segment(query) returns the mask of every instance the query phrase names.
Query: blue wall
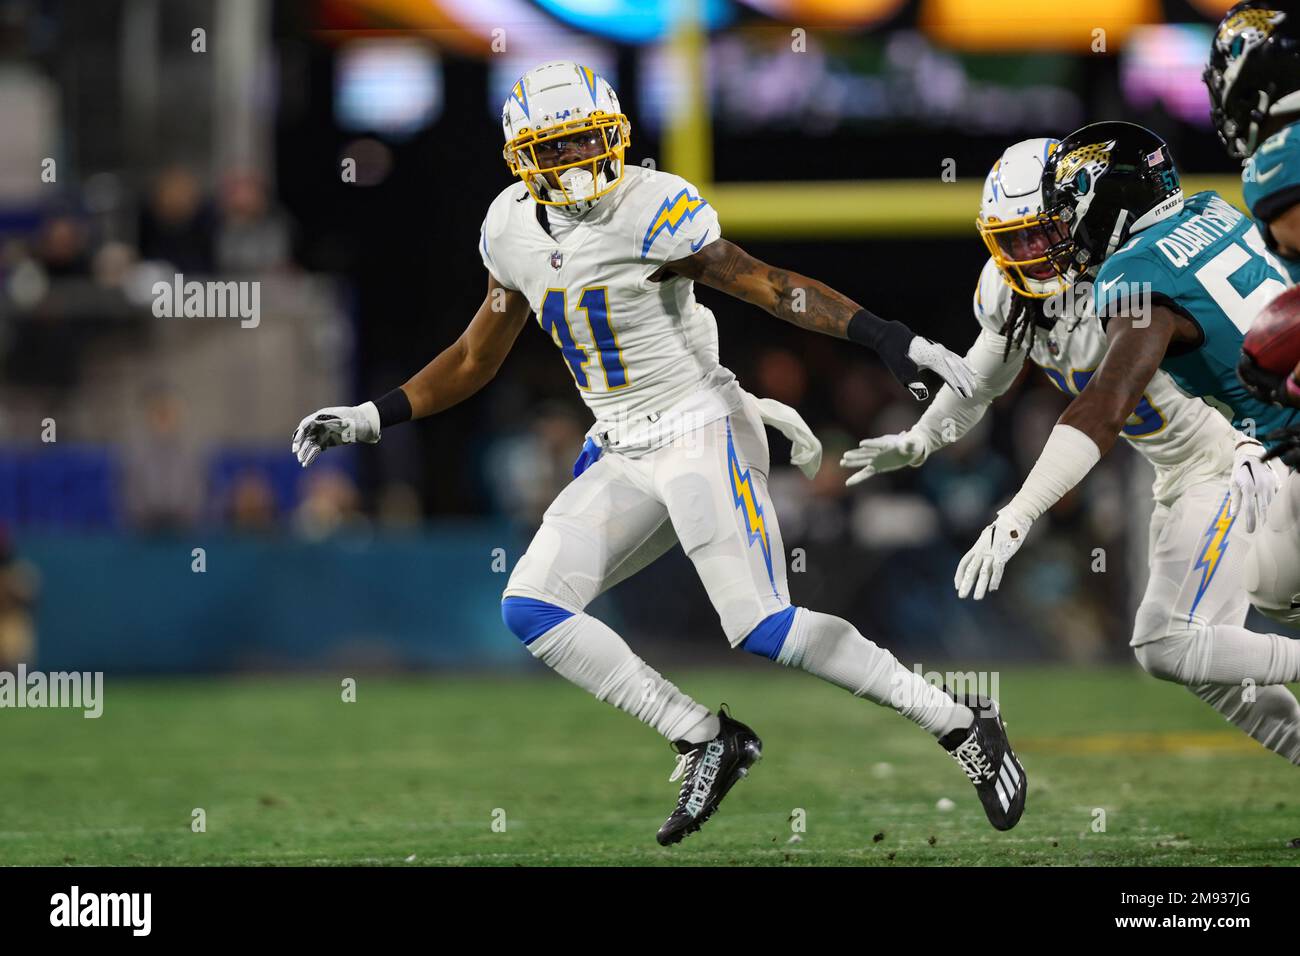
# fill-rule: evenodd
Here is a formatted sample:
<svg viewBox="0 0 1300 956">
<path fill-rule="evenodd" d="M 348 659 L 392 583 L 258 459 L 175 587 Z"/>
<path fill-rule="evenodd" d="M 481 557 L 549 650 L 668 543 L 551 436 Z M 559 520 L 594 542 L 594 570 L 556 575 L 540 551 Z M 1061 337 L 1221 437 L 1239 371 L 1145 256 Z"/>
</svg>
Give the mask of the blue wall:
<svg viewBox="0 0 1300 956">
<path fill-rule="evenodd" d="M 43 669 L 130 672 L 184 672 L 352 666 L 524 666 L 530 658 L 500 621 L 499 602 L 508 574 L 492 572 L 492 550 L 505 547 L 510 568 L 523 549 L 507 526 L 485 522 L 442 524 L 434 530 L 382 536 L 340 535 L 320 543 L 200 532 L 172 538 L 137 538 L 113 535 L 27 534 L 15 538 L 19 555 L 40 569 L 41 591 L 37 613 L 38 664 Z M 206 573 L 191 571 L 195 546 L 206 550 Z"/>
</svg>

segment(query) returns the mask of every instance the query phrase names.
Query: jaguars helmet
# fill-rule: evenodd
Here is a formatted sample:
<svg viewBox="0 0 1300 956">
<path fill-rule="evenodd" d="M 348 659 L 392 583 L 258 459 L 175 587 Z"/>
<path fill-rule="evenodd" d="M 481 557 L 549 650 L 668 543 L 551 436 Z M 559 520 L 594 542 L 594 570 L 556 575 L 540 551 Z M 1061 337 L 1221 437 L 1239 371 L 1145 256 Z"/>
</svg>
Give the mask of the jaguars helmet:
<svg viewBox="0 0 1300 956">
<path fill-rule="evenodd" d="M 503 106 L 504 158 L 512 173 L 522 179 L 531 195 L 539 203 L 582 212 L 616 187 L 624 175 L 624 153 L 630 141 L 630 125 L 611 86 L 591 69 L 568 60 L 543 64 L 525 73 L 513 87 Z"/>
<path fill-rule="evenodd" d="M 1042 174 L 1043 225 L 1064 237 L 1045 253 L 1062 276 L 1070 283 L 1094 270 L 1139 231 L 1180 212 L 1184 202 L 1179 176 L 1167 144 L 1158 135 L 1136 124 L 1108 121 L 1085 126 L 1064 139 L 1049 157 Z"/>
<path fill-rule="evenodd" d="M 1044 166 L 1060 142 L 1051 137 L 1023 140 L 1007 148 L 987 175 L 976 226 L 1004 280 L 1018 295 L 1044 300 L 1065 289 L 1065 281 L 1046 254 L 1048 249 L 1066 237 L 1058 224 L 1042 220 L 1041 182 Z"/>
<path fill-rule="evenodd" d="M 1269 119 L 1287 114 L 1300 114 L 1300 4 L 1293 0 L 1267 2 L 1248 0 L 1232 7 L 1222 19 L 1211 46 L 1209 62 L 1202 76 L 1210 94 L 1212 121 L 1230 156 L 1244 160 L 1251 156 L 1262 140 L 1261 129 Z"/>
</svg>

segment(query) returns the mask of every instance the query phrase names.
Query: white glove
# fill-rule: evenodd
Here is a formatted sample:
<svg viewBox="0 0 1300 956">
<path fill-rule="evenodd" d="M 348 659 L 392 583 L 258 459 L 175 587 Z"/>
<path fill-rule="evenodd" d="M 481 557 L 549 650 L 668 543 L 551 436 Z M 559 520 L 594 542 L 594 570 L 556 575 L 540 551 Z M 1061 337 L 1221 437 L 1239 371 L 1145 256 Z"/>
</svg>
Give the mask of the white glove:
<svg viewBox="0 0 1300 956">
<path fill-rule="evenodd" d="M 853 486 L 873 476 L 922 463 L 926 457 L 924 440 L 908 431 L 861 440 L 858 448 L 845 451 L 839 464 L 844 468 L 861 469 L 846 480 L 846 486 Z"/>
<path fill-rule="evenodd" d="M 921 368 L 933 371 L 948 385 L 964 398 L 970 397 L 973 393 L 977 377 L 975 371 L 965 358 L 952 352 L 942 345 L 918 335 L 914 337 L 909 345 L 907 354 L 909 359 Z"/>
<path fill-rule="evenodd" d="M 987 593 L 998 589 L 1006 564 L 1021 547 L 1032 522 L 1008 507 L 998 512 L 997 518 L 980 535 L 975 544 L 962 559 L 957 569 L 954 582 L 959 598 L 967 598 L 974 587 L 974 600 L 981 600 Z"/>
<path fill-rule="evenodd" d="M 1267 451 L 1263 445 L 1255 442 L 1244 442 L 1236 448 L 1230 486 L 1229 514 L 1235 518 L 1244 510 L 1246 533 L 1253 533 L 1258 525 L 1262 525 L 1270 503 L 1279 488 L 1279 480 L 1270 466 L 1262 460 Z"/>
<path fill-rule="evenodd" d="M 310 414 L 301 421 L 294 432 L 291 449 L 304 468 L 310 465 L 324 449 L 354 442 L 377 443 L 380 437 L 380 422 L 378 410 L 374 402 L 368 402 L 363 405 L 354 407 L 327 407 Z"/>
<path fill-rule="evenodd" d="M 817 474 L 822 458 L 822 445 L 795 409 L 771 398 L 755 398 L 762 421 L 780 432 L 792 442 L 791 463 L 799 468 L 809 480 Z"/>
</svg>

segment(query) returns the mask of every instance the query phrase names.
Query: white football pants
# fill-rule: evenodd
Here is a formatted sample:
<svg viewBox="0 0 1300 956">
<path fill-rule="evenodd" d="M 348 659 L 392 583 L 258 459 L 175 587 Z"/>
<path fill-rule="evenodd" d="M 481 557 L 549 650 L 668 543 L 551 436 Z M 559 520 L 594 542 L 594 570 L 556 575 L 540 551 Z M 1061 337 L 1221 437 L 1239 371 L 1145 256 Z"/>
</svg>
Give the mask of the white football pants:
<svg viewBox="0 0 1300 956">
<path fill-rule="evenodd" d="M 1157 504 L 1150 523 L 1149 581 L 1135 621 L 1132 645 L 1143 668 L 1155 677 L 1183 684 L 1254 739 L 1295 763 L 1300 763 L 1300 704 L 1283 683 L 1300 679 L 1300 644 L 1280 635 L 1255 633 L 1243 626 L 1250 605 L 1246 589 L 1247 570 L 1252 564 L 1254 539 L 1227 513 L 1228 487 L 1226 480 L 1193 485 L 1170 506 Z M 1270 517 L 1279 510 L 1271 506 Z"/>
<path fill-rule="evenodd" d="M 717 613 L 728 641 L 735 647 L 767 616 L 790 605 L 783 544 L 767 491 L 769 463 L 766 437 L 754 400 L 746 395 L 731 416 L 693 430 L 670 444 L 636 457 L 607 452 L 560 493 L 546 512 L 539 530 L 513 571 L 504 595 L 535 598 L 579 614 L 601 591 L 646 565 L 678 540 L 696 570 Z"/>
<path fill-rule="evenodd" d="M 728 417 L 693 430 L 674 443 L 635 457 L 606 452 L 562 492 L 545 514 L 539 531 L 512 573 L 503 598 L 532 599 L 574 615 L 530 640 L 529 651 L 573 682 L 670 735 L 693 721 L 694 730 L 705 733 L 700 707 L 646 666 L 613 632 L 582 611 L 601 592 L 654 560 L 678 540 L 701 580 L 732 648 L 762 631 L 746 648 L 788 666 L 804 669 L 863 698 L 889 707 L 936 736 L 971 725 L 973 714 L 838 617 L 790 606 L 782 538 L 768 494 L 769 451 L 756 399 L 744 393 Z"/>
</svg>

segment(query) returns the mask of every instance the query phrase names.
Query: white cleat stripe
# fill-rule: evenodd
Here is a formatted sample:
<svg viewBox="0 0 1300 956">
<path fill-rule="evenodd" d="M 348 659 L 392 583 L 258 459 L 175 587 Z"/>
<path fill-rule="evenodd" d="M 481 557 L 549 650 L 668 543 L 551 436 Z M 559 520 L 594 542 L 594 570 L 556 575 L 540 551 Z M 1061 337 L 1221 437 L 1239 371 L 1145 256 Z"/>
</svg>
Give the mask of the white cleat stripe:
<svg viewBox="0 0 1300 956">
<path fill-rule="evenodd" d="M 1005 763 L 1000 772 L 1000 780 L 1004 785 L 1008 793 L 1014 795 L 1017 789 L 1010 776 L 1007 771 Z"/>
<path fill-rule="evenodd" d="M 998 780 L 994 786 L 1003 810 L 1005 813 L 1009 808 L 1009 801 L 1002 784 L 1001 780 Z"/>
<path fill-rule="evenodd" d="M 1013 763 L 1009 753 L 1004 753 L 1003 767 L 1010 773 L 1013 782 L 1018 787 L 1020 780 L 1020 776 Z"/>
</svg>

